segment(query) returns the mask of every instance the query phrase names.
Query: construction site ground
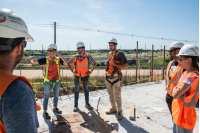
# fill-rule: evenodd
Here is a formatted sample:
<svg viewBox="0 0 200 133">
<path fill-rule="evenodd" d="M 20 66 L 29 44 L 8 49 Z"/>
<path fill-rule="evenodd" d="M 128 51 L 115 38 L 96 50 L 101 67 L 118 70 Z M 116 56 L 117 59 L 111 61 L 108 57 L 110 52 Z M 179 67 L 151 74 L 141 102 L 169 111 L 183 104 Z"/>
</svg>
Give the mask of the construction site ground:
<svg viewBox="0 0 200 133">
<path fill-rule="evenodd" d="M 114 128 L 117 132 L 122 133 L 172 133 L 172 118 L 165 101 L 166 92 L 165 89 L 165 81 L 155 83 L 155 82 L 144 83 L 128 86 L 123 86 L 121 96 L 122 94 L 122 100 L 123 118 L 119 122 L 116 118 L 118 113 L 107 115 L 106 116 L 105 111 L 109 110 L 111 106 L 109 101 L 109 97 L 106 89 L 95 91 L 90 92 L 90 103 L 94 108 L 94 110 L 101 110 Z M 60 97 L 59 96 L 58 107 L 61 111 L 62 109 L 62 114 L 74 114 L 73 110 L 74 104 L 74 95 L 68 95 Z M 40 126 L 38 130 L 41 133 L 50 133 L 51 131 L 52 120 L 45 120 L 42 116 L 43 110 L 37 112 Z M 86 112 L 89 110 L 85 106 L 85 98 L 83 92 L 79 96 L 79 112 Z M 52 112 L 53 104 L 53 99 L 50 97 L 48 105 L 48 112 L 51 117 L 58 114 Z M 135 109 L 135 120 L 129 120 L 130 108 L 131 105 L 134 105 Z M 193 133 L 199 133 L 199 110 L 200 109 L 196 108 L 197 116 L 197 120 L 195 128 Z M 40 99 L 36 102 L 42 107 L 43 101 L 44 100 Z"/>
</svg>

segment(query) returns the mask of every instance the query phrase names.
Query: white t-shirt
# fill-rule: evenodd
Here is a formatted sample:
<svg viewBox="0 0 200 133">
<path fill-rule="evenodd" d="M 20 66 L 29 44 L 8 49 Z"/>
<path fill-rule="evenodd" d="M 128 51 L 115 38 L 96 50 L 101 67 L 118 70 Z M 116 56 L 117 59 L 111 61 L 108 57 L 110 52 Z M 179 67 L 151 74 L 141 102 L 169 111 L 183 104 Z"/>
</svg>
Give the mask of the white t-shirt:
<svg viewBox="0 0 200 133">
<path fill-rule="evenodd" d="M 171 79 L 176 68 L 178 64 L 179 63 L 174 61 L 171 66 L 169 70 L 169 79 Z"/>
</svg>

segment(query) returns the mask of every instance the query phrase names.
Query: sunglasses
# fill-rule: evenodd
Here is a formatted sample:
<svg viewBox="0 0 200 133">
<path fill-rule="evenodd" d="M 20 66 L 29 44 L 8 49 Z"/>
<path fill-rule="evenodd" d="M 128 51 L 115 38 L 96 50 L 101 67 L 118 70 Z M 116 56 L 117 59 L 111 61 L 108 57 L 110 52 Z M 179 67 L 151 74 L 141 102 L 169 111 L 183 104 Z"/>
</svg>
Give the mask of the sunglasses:
<svg viewBox="0 0 200 133">
<path fill-rule="evenodd" d="M 82 49 L 82 47 L 78 48 L 76 49 Z"/>
<path fill-rule="evenodd" d="M 174 51 L 175 50 L 177 49 L 173 49 L 168 51 L 170 52 L 170 53 Z"/>
<path fill-rule="evenodd" d="M 55 50 L 46 50 L 49 52 L 53 52 Z"/>
<path fill-rule="evenodd" d="M 28 42 L 24 41 L 21 43 L 24 45 L 24 49 L 26 47 L 27 43 Z"/>
</svg>

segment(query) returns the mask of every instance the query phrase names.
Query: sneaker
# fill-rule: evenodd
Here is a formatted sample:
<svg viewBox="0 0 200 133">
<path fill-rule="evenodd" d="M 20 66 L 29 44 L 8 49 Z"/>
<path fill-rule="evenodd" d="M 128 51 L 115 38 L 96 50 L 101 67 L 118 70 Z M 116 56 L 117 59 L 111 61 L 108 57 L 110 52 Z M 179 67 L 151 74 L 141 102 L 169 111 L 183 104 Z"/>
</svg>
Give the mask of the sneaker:
<svg viewBox="0 0 200 133">
<path fill-rule="evenodd" d="M 77 112 L 78 110 L 78 106 L 74 106 L 73 112 Z"/>
<path fill-rule="evenodd" d="M 46 119 L 51 119 L 51 118 L 47 112 L 45 113 L 43 113 L 43 118 Z"/>
<path fill-rule="evenodd" d="M 53 112 L 55 112 L 59 114 L 61 114 L 63 112 L 57 108 L 53 108 Z"/>
<path fill-rule="evenodd" d="M 106 114 L 117 113 L 117 109 L 111 109 L 108 111 L 106 111 Z"/>
<path fill-rule="evenodd" d="M 94 110 L 92 106 L 90 104 L 86 104 L 85 107 L 90 110 Z"/>
<path fill-rule="evenodd" d="M 117 120 L 121 120 L 123 116 L 121 111 L 120 113 L 119 111 L 117 118 Z"/>
</svg>

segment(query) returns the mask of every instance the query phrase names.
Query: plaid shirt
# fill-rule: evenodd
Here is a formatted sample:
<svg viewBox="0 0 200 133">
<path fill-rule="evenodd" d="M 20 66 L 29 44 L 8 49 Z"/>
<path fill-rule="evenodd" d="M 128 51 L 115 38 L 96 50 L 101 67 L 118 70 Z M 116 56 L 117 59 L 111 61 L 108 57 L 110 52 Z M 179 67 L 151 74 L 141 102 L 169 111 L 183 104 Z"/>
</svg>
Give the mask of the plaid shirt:
<svg viewBox="0 0 200 133">
<path fill-rule="evenodd" d="M 78 54 L 78 58 L 79 62 L 81 62 L 83 58 L 83 56 L 80 56 L 79 52 Z M 90 55 L 89 54 L 90 62 L 91 64 L 94 60 L 95 61 L 93 57 Z M 73 63 L 73 59 L 71 57 L 69 60 L 70 63 Z M 86 55 L 86 53 L 83 54 Z"/>
</svg>

